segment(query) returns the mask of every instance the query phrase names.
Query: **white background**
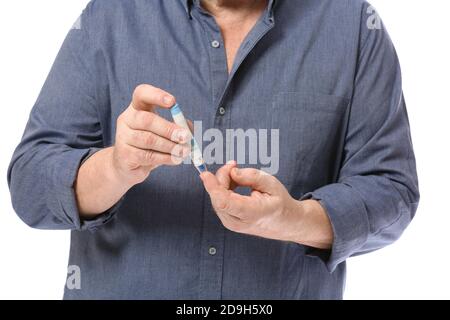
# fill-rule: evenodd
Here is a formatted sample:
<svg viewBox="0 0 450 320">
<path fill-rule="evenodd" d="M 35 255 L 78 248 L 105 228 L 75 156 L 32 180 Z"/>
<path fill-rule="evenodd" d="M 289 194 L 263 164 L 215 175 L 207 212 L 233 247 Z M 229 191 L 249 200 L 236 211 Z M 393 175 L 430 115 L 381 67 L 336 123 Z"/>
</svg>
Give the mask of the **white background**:
<svg viewBox="0 0 450 320">
<path fill-rule="evenodd" d="M 450 225 L 449 194 L 450 176 L 448 168 L 450 164 L 449 140 L 450 136 L 450 22 L 449 18 L 450 4 L 449 0 L 371 0 L 372 4 L 377 8 L 388 28 L 402 62 L 405 95 L 408 107 L 419 172 L 422 198 L 416 218 L 400 240 L 392 246 L 368 255 L 349 259 L 345 299 L 450 299 L 450 270 L 449 229 Z M 61 299 L 65 279 L 69 245 L 69 232 L 31 230 L 17 218 L 11 206 L 6 180 L 7 167 L 15 146 L 20 140 L 28 115 L 53 61 L 66 34 L 86 4 L 88 0 L 47 0 L 31 1 L 17 0 L 13 1 L 1 1 L 0 8 L 0 148 L 0 299 Z"/>
</svg>

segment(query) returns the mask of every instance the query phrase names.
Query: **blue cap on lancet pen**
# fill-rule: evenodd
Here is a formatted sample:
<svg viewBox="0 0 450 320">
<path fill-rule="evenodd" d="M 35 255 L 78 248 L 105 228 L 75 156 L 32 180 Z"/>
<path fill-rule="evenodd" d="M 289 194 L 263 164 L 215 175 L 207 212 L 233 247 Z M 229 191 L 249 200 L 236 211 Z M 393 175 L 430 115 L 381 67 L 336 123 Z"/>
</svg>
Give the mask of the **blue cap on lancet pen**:
<svg viewBox="0 0 450 320">
<path fill-rule="evenodd" d="M 207 168 L 204 160 L 203 159 L 202 153 L 194 137 L 192 135 L 191 142 L 191 158 L 192 162 L 196 168 L 200 173 L 207 171 Z M 170 110 L 172 117 L 175 123 L 181 127 L 186 129 L 190 131 L 187 121 L 183 114 L 179 105 L 175 104 Z"/>
</svg>

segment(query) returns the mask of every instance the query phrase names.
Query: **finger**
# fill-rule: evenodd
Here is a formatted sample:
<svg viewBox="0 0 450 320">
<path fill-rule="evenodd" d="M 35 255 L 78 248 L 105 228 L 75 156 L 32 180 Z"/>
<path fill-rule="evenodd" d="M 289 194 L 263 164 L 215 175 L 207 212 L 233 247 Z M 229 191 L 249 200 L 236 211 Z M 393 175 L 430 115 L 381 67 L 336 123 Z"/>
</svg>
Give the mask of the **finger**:
<svg viewBox="0 0 450 320">
<path fill-rule="evenodd" d="M 164 165 L 171 166 L 179 165 L 183 162 L 183 158 L 178 157 L 168 154 L 152 150 L 144 150 L 136 148 L 129 146 L 130 150 L 130 156 L 133 162 L 137 165 L 144 167 L 151 166 L 151 167 Z"/>
<path fill-rule="evenodd" d="M 157 151 L 163 153 L 171 154 L 175 156 L 183 158 L 189 155 L 190 151 L 190 147 L 187 145 L 181 145 L 174 142 L 149 131 L 135 130 L 130 129 L 128 134 L 124 138 L 124 142 L 133 147 L 146 150 L 152 150 Z"/>
<path fill-rule="evenodd" d="M 262 201 L 268 197 L 270 197 L 270 195 L 266 193 L 261 193 L 261 192 L 256 190 L 252 190 L 250 196 L 250 197 L 258 199 Z"/>
<path fill-rule="evenodd" d="M 277 181 L 274 177 L 260 170 L 249 168 L 243 169 L 233 168 L 230 175 L 232 179 L 237 185 L 249 187 L 256 190 L 267 193 L 271 194 L 275 190 Z"/>
<path fill-rule="evenodd" d="M 190 130 L 192 133 L 193 135 L 194 133 L 194 125 L 192 121 L 191 120 L 187 120 L 188 126 Z"/>
<path fill-rule="evenodd" d="M 132 105 L 136 110 L 140 110 L 151 111 L 156 107 L 170 108 L 175 104 L 176 100 L 172 95 L 167 92 L 163 90 L 147 84 L 140 84 L 134 91 L 132 101 Z"/>
<path fill-rule="evenodd" d="M 229 202 L 228 203 L 228 198 L 231 192 L 222 186 L 219 181 L 215 175 L 209 172 L 203 172 L 200 176 L 203 182 L 204 186 L 206 190 L 210 196 L 213 207 L 218 211 L 227 211 Z"/>
<path fill-rule="evenodd" d="M 160 136 L 175 142 L 183 144 L 189 142 L 192 135 L 189 131 L 179 126 L 174 123 L 167 120 L 152 112 L 136 110 L 132 110 L 127 116 L 125 120 L 127 124 L 131 129 L 138 130 L 149 131 L 154 133 Z"/>
<path fill-rule="evenodd" d="M 227 163 L 227 164 L 223 166 L 216 172 L 216 176 L 220 184 L 227 189 L 232 190 L 232 180 L 230 177 L 230 173 L 233 168 L 237 165 L 236 161 L 232 160 Z"/>
<path fill-rule="evenodd" d="M 257 200 L 252 199 L 249 197 L 244 196 L 231 191 L 224 188 L 213 174 L 209 172 L 205 172 L 200 175 L 205 187 L 211 198 L 211 201 L 218 214 L 227 214 L 236 218 L 245 220 L 250 218 L 258 211 L 258 204 Z"/>
<path fill-rule="evenodd" d="M 212 203 L 218 215 L 224 215 L 232 217 L 240 221 L 247 222 L 251 221 L 255 217 L 256 217 L 262 206 L 259 199 L 254 199 L 250 197 L 242 195 L 229 191 L 225 195 L 221 195 L 216 193 L 212 193 L 211 198 Z"/>
<path fill-rule="evenodd" d="M 200 178 L 201 178 L 203 183 L 206 190 L 209 194 L 217 193 L 226 191 L 226 190 L 220 183 L 216 176 L 210 172 L 205 172 L 201 173 Z"/>
<path fill-rule="evenodd" d="M 234 192 L 231 192 L 228 199 L 228 208 L 227 213 L 232 216 L 244 221 L 249 221 L 259 213 L 262 207 L 261 199 L 242 195 Z"/>
</svg>

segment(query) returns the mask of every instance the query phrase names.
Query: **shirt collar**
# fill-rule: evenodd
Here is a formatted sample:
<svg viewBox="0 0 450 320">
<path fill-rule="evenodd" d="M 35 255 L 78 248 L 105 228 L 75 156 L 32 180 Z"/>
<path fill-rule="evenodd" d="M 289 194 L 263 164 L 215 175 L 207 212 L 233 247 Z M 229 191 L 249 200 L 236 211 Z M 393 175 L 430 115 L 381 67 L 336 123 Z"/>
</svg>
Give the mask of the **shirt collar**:
<svg viewBox="0 0 450 320">
<path fill-rule="evenodd" d="M 182 3 L 188 15 L 190 15 L 191 4 L 192 0 L 181 0 Z"/>
<path fill-rule="evenodd" d="M 188 14 L 189 18 L 191 18 L 191 12 L 192 6 L 194 1 L 200 1 L 198 0 L 181 0 L 182 3 L 185 9 L 187 14 Z M 273 12 L 275 5 L 277 1 L 275 0 L 269 0 L 268 6 L 269 10 L 269 17 L 273 17 Z"/>
</svg>

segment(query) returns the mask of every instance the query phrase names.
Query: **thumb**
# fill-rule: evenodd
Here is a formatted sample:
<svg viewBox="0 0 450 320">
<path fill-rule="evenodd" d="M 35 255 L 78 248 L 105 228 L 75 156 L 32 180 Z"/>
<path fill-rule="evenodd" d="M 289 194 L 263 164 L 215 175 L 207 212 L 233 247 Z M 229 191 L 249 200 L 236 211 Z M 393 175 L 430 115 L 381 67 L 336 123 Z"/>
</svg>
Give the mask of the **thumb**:
<svg viewBox="0 0 450 320">
<path fill-rule="evenodd" d="M 232 180 L 230 176 L 230 173 L 233 168 L 237 165 L 235 161 L 229 161 L 216 172 L 216 176 L 220 184 L 227 189 L 231 190 L 235 190 L 235 185 Z"/>
<path fill-rule="evenodd" d="M 142 84 L 137 86 L 133 93 L 131 105 L 135 110 L 153 111 L 157 106 L 165 108 L 169 108 L 175 104 L 175 99 L 172 95 L 161 89 L 147 84 Z"/>
<path fill-rule="evenodd" d="M 205 188 L 207 192 L 211 194 L 211 193 L 218 192 L 223 188 L 220 184 L 218 179 L 217 179 L 215 175 L 208 171 L 201 173 L 200 177 L 202 180 Z"/>
<path fill-rule="evenodd" d="M 255 190 L 265 193 L 273 193 L 276 186 L 276 179 L 272 176 L 263 171 L 255 169 L 250 168 L 244 169 L 233 168 L 231 171 L 231 177 L 236 184 L 240 186 L 250 187 Z"/>
</svg>

